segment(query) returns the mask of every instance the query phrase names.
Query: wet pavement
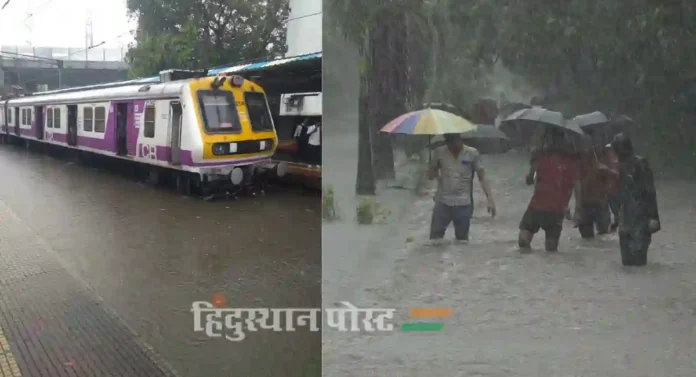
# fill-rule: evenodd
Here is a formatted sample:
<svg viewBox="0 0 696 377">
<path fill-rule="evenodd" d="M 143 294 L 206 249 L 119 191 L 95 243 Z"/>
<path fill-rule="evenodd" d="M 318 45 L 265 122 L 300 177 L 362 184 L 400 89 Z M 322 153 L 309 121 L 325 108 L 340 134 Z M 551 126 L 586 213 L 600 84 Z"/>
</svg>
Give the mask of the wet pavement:
<svg viewBox="0 0 696 377">
<path fill-rule="evenodd" d="M 320 197 L 301 192 L 270 190 L 266 197 L 242 198 L 236 201 L 208 202 L 180 196 L 170 190 L 153 187 L 79 164 L 25 151 L 19 148 L 4 146 L 0 149 L 1 200 L 45 247 L 46 252 L 54 253 L 61 263 L 96 300 L 100 300 L 181 376 L 245 375 L 262 376 L 317 376 L 321 339 L 320 334 L 302 331 L 281 333 L 266 332 L 248 333 L 244 342 L 234 343 L 224 339 L 212 339 L 193 331 L 192 301 L 213 301 L 213 295 L 222 294 L 228 307 L 317 307 L 321 304 Z M 5 328 L 5 335 L 10 343 L 18 341 Z M 28 267 L 20 265 L 18 271 Z"/>
<path fill-rule="evenodd" d="M 384 225 L 357 227 L 352 216 L 324 227 L 323 252 L 323 296 L 326 307 L 346 300 L 359 307 L 397 308 L 396 324 L 403 323 L 407 309 L 417 307 L 453 308 L 452 316 L 446 319 L 442 333 L 410 333 L 394 332 L 363 334 L 326 331 L 324 338 L 323 376 L 550 376 L 696 376 L 693 352 L 696 346 L 696 223 L 696 182 L 671 181 L 657 182 L 663 230 L 655 235 L 646 268 L 628 268 L 621 266 L 616 234 L 584 242 L 569 221 L 565 224 L 559 254 L 543 252 L 543 234 L 533 241 L 534 253 L 522 256 L 516 249 L 517 226 L 533 190 L 523 183 L 525 155 L 509 154 L 483 157 L 491 179 L 499 214 L 491 220 L 485 209 L 485 198 L 477 182 L 475 196 L 476 209 L 469 243 L 432 247 L 427 241 L 432 198 L 404 195 L 402 190 L 382 190 L 378 200 L 397 211 Z M 354 178 L 354 154 L 346 149 L 344 157 L 335 159 L 334 175 L 324 183 L 347 188 L 338 199 L 350 203 Z M 338 174 L 339 166 L 349 173 Z M 446 237 L 453 238 L 451 227 Z"/>
</svg>

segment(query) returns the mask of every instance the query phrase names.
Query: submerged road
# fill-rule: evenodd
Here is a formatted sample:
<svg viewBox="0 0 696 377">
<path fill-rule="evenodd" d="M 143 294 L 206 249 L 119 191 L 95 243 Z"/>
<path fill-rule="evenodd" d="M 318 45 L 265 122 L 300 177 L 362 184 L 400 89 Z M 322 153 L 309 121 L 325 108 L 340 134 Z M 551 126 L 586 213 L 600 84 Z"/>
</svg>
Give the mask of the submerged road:
<svg viewBox="0 0 696 377">
<path fill-rule="evenodd" d="M 104 303 L 183 377 L 236 376 L 317 376 L 322 334 L 299 331 L 294 333 L 248 332 L 246 340 L 235 344 L 223 338 L 212 339 L 193 331 L 193 316 L 190 310 L 193 301 L 213 301 L 213 295 L 223 295 L 227 307 L 319 307 L 321 302 L 320 197 L 299 192 L 270 192 L 266 197 L 242 198 L 236 201 L 207 202 L 178 195 L 170 190 L 147 186 L 98 169 L 4 145 L 0 150 L 0 201 L 76 275 L 103 299 Z"/>
<path fill-rule="evenodd" d="M 354 201 L 351 197 L 355 174 L 355 151 L 346 145 L 343 156 L 332 159 L 334 170 L 324 183 L 342 188 L 338 200 L 346 205 L 347 216 L 339 222 L 325 223 L 323 245 L 323 295 L 325 307 L 345 300 L 359 307 L 397 308 L 396 325 L 406 322 L 409 307 L 453 308 L 440 333 L 342 333 L 327 330 L 324 339 L 324 377 L 410 376 L 601 377 L 696 376 L 696 266 L 696 182 L 658 181 L 659 206 L 664 229 L 654 237 L 647 268 L 621 267 L 617 237 L 613 235 L 584 242 L 569 221 L 565 224 L 559 254 L 543 252 L 543 236 L 534 238 L 535 253 L 521 256 L 516 248 L 517 226 L 532 192 L 523 182 L 526 156 L 512 154 L 483 157 L 492 182 L 499 215 L 493 221 L 486 212 L 484 196 L 477 181 L 475 196 L 476 209 L 470 243 L 431 247 L 427 243 L 432 197 L 417 197 L 394 190 L 382 191 L 377 199 L 395 213 L 385 224 L 360 227 L 354 225 Z M 340 138 L 345 145 L 350 138 L 344 134 Z M 453 237 L 451 228 L 446 237 Z"/>
</svg>

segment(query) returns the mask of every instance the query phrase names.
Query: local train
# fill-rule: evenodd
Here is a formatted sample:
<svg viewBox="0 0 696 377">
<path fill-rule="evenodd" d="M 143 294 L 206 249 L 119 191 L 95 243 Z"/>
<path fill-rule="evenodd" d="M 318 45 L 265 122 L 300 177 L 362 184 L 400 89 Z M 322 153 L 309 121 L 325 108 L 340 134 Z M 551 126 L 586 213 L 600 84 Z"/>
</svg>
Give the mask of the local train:
<svg viewBox="0 0 696 377">
<path fill-rule="evenodd" d="M 160 82 L 148 84 L 126 84 L 119 86 L 56 91 L 5 100 L 0 103 L 0 129 L 3 136 L 48 144 L 146 164 L 153 174 L 165 169 L 176 173 L 178 188 L 187 194 L 196 185 L 203 187 L 226 185 L 239 188 L 249 187 L 271 175 L 282 176 L 287 172 L 287 164 L 270 161 L 279 142 L 265 93 L 260 86 L 237 75 L 221 75 L 209 77 L 206 73 L 187 73 L 165 71 L 160 73 Z"/>
</svg>

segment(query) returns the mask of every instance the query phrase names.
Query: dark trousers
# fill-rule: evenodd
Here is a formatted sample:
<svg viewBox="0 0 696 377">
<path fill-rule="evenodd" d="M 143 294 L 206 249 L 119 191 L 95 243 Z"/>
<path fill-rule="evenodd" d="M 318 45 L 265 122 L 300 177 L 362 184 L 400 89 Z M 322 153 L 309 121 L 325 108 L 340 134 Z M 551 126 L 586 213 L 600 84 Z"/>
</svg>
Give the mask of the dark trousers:
<svg viewBox="0 0 696 377">
<path fill-rule="evenodd" d="M 645 266 L 647 263 L 647 254 L 652 238 L 652 234 L 646 229 L 631 229 L 627 230 L 619 230 L 619 236 L 622 264 L 625 266 Z"/>
<path fill-rule="evenodd" d="M 473 205 L 461 206 L 449 206 L 440 202 L 436 202 L 433 209 L 431 222 L 430 235 L 431 240 L 443 239 L 450 223 L 454 223 L 455 236 L 457 240 L 469 240 L 469 232 L 472 214 Z"/>
<path fill-rule="evenodd" d="M 595 227 L 598 234 L 604 234 L 608 233 L 611 222 L 611 216 L 609 206 L 607 202 L 601 202 L 599 203 L 591 203 L 583 204 L 581 221 L 578 226 L 580 233 L 583 238 L 591 238 L 595 236 Z"/>
</svg>

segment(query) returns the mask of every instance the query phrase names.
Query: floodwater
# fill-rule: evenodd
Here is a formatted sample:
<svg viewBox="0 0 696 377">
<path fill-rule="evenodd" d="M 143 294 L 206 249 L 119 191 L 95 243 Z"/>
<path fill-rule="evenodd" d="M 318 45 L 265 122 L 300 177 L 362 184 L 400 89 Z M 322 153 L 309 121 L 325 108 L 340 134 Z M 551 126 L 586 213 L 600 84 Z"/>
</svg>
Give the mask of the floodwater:
<svg viewBox="0 0 696 377">
<path fill-rule="evenodd" d="M 184 377 L 235 376 L 317 376 L 321 342 L 320 332 L 248 332 L 244 342 L 233 343 L 223 338 L 207 338 L 204 333 L 193 333 L 192 301 L 213 301 L 213 295 L 222 294 L 228 307 L 319 307 L 321 303 L 320 197 L 301 192 L 271 190 L 266 196 L 226 201 L 209 202 L 181 196 L 170 190 L 153 187 L 84 165 L 25 151 L 17 147 L 3 146 L 0 150 L 0 198 L 61 256 L 67 265 L 94 289 L 117 314 Z"/>
<path fill-rule="evenodd" d="M 384 189 L 378 196 L 380 203 L 395 213 L 383 224 L 358 227 L 354 220 L 355 153 L 346 149 L 342 157 L 335 157 L 332 176 L 325 175 L 324 183 L 343 188 L 337 198 L 348 215 L 336 223 L 324 223 L 323 256 L 323 299 L 326 307 L 345 300 L 359 307 L 397 308 L 395 324 L 405 323 L 408 308 L 421 307 L 453 308 L 453 313 L 440 333 L 341 333 L 329 330 L 324 333 L 323 372 L 326 377 L 371 376 L 484 376 L 565 377 L 692 376 L 696 375 L 696 273 L 696 182 L 660 181 L 657 186 L 663 230 L 654 236 L 647 268 L 627 268 L 621 265 L 616 234 L 584 242 L 569 221 L 565 225 L 559 253 L 543 252 L 543 233 L 534 238 L 534 253 L 522 256 L 516 249 L 517 226 L 533 190 L 523 183 L 527 156 L 514 154 L 484 156 L 499 213 L 494 220 L 486 213 L 485 198 L 477 182 L 475 196 L 476 211 L 468 244 L 449 243 L 435 248 L 427 242 L 432 196 L 421 197 L 399 190 Z M 342 134 L 341 142 L 352 139 Z M 454 238 L 450 228 L 447 237 Z"/>
</svg>

